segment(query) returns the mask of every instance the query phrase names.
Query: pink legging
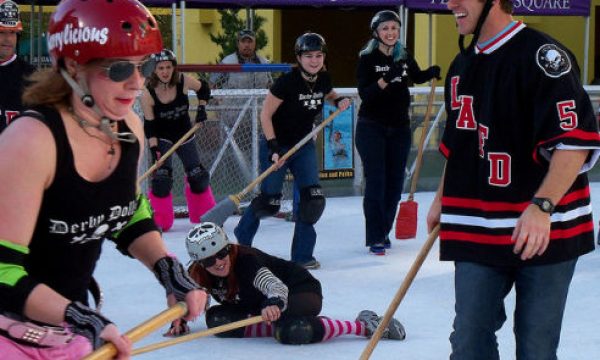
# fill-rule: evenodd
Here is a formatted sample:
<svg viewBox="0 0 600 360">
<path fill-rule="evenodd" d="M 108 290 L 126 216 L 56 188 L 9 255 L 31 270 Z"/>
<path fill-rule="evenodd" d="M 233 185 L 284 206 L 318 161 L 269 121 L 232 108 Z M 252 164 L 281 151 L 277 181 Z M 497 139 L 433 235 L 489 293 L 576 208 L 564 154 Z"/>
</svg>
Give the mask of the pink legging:
<svg viewBox="0 0 600 360">
<path fill-rule="evenodd" d="M 90 341 L 86 338 L 77 334 L 68 344 L 61 346 L 46 348 L 41 348 L 19 344 L 4 336 L 0 336 L 0 353 L 2 359 L 19 360 L 78 360 L 92 352 L 92 347 Z"/>
</svg>

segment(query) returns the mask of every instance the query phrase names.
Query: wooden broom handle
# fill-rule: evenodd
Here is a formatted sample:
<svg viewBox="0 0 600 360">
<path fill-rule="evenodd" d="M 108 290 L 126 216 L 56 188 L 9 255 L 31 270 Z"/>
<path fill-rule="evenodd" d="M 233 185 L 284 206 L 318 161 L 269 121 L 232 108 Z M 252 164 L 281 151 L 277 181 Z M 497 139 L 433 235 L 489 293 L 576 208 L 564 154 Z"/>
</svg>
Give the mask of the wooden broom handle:
<svg viewBox="0 0 600 360">
<path fill-rule="evenodd" d="M 436 86 L 436 78 L 432 78 L 431 88 L 428 99 L 428 104 L 423 124 L 423 128 L 418 150 L 416 161 L 415 171 L 412 176 L 410 193 L 408 198 L 411 202 L 413 200 L 416 189 L 421 167 L 426 135 L 428 130 L 432 109 Z"/>
<path fill-rule="evenodd" d="M 138 341 L 152 332 L 168 323 L 169 323 L 184 316 L 187 312 L 187 306 L 184 302 L 180 302 L 175 305 L 151 318 L 141 324 L 130 330 L 124 334 L 126 336 L 134 343 Z M 111 343 L 107 343 L 82 359 L 84 360 L 98 360 L 111 359 L 118 353 L 116 347 Z"/>
<path fill-rule="evenodd" d="M 425 242 L 406 276 L 388 308 L 380 323 L 360 357 L 359 360 L 367 360 L 369 358 L 380 339 L 401 302 L 412 283 L 438 236 L 439 232 L 439 223 L 432 231 Z"/>
<path fill-rule="evenodd" d="M 281 161 L 285 161 L 295 153 L 314 136 L 328 124 L 336 118 L 341 112 L 340 108 L 331 114 L 308 134 L 303 138 L 295 145 L 284 154 L 280 159 Z M 242 198 L 274 171 L 278 170 L 277 169 L 277 165 L 278 164 L 274 163 L 262 173 L 254 180 L 246 186 L 243 190 L 236 194 L 229 197 L 237 204 L 239 204 Z"/>
<path fill-rule="evenodd" d="M 174 345 L 184 342 L 203 337 L 220 333 L 239 328 L 262 322 L 263 320 L 261 316 L 256 316 L 230 323 L 212 328 L 202 331 L 182 336 L 169 340 L 149 345 L 133 350 L 132 355 L 137 355 Z"/>
<path fill-rule="evenodd" d="M 145 179 L 151 174 L 159 167 L 160 167 L 167 158 L 171 155 L 190 137 L 199 129 L 202 124 L 201 122 L 198 122 L 189 130 L 164 154 L 142 175 L 137 179 L 138 187 L 144 179 Z"/>
</svg>

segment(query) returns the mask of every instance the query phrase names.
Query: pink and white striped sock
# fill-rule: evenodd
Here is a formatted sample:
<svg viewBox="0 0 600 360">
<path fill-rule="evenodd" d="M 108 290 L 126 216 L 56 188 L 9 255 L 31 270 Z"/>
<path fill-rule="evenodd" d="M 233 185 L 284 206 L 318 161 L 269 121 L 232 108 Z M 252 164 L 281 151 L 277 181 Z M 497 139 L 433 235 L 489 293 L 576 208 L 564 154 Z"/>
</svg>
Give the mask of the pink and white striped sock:
<svg viewBox="0 0 600 360">
<path fill-rule="evenodd" d="M 274 327 L 273 323 L 268 324 L 265 322 L 260 322 L 262 323 L 253 324 L 245 327 L 244 337 L 272 337 L 273 335 Z"/>
<path fill-rule="evenodd" d="M 319 317 L 320 320 L 324 328 L 324 336 L 322 341 L 326 341 L 332 338 L 348 334 L 353 334 L 359 336 L 366 336 L 366 329 L 364 325 L 359 321 L 336 320 L 325 317 Z"/>
</svg>

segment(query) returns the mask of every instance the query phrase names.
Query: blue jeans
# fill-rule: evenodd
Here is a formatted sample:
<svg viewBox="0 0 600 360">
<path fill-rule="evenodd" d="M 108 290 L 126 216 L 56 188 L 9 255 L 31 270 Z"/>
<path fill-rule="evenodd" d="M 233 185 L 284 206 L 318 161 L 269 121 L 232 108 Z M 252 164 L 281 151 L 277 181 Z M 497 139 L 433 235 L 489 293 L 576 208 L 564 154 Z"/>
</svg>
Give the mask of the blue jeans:
<svg viewBox="0 0 600 360">
<path fill-rule="evenodd" d="M 356 147 L 361 158 L 364 172 L 365 184 L 363 203 L 366 231 L 366 245 L 370 246 L 374 244 L 383 243 L 390 231 L 394 222 L 397 208 L 402 193 L 406 164 L 411 144 L 411 131 L 409 127 L 397 128 L 386 127 L 375 122 L 360 118 L 357 124 L 356 133 Z"/>
<path fill-rule="evenodd" d="M 270 195 L 281 194 L 286 172 L 289 168 L 294 177 L 295 185 L 299 189 L 318 184 L 318 170 L 315 145 L 313 141 L 309 141 L 287 160 L 285 164 L 278 170 L 270 174 L 261 184 L 260 189 L 263 194 Z M 313 253 L 316 242 L 316 233 L 313 225 L 296 219 L 291 252 L 291 260 L 300 263 L 304 263 L 313 259 Z M 260 219 L 256 215 L 253 209 L 250 205 L 244 213 L 234 231 L 239 243 L 244 245 L 251 246 L 260 223 Z M 265 170 L 272 165 L 269 156 L 269 151 L 265 139 L 261 138 L 259 145 L 259 154 L 261 171 Z M 282 147 L 282 153 L 288 152 L 289 147 Z"/>
<path fill-rule="evenodd" d="M 450 336 L 452 348 L 451 360 L 499 360 L 497 345 L 496 331 L 501 328 L 506 319 L 504 299 L 514 285 L 516 294 L 516 304 L 514 316 L 514 331 L 516 342 L 516 360 L 557 360 L 556 352 L 559 342 L 563 316 L 569 287 L 577 259 L 554 264 L 538 266 L 510 267 L 495 267 L 469 262 L 455 262 L 455 292 L 456 300 L 455 309 L 454 330 Z"/>
</svg>

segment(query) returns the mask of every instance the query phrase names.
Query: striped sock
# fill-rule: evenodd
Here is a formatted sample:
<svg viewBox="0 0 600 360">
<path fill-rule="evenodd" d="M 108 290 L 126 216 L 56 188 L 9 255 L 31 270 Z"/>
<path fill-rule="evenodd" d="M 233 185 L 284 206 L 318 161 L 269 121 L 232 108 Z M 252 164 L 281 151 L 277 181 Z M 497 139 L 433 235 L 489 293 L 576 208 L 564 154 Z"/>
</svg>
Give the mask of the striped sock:
<svg viewBox="0 0 600 360">
<path fill-rule="evenodd" d="M 253 324 L 245 327 L 244 337 L 272 337 L 273 335 L 274 327 L 273 323 L 268 324 L 265 322 L 260 322 L 262 323 Z"/>
<path fill-rule="evenodd" d="M 325 317 L 319 317 L 320 320 L 324 328 L 324 335 L 322 341 L 326 341 L 332 338 L 348 334 L 353 334 L 359 336 L 366 336 L 366 329 L 363 323 L 358 321 L 335 320 Z"/>
</svg>

